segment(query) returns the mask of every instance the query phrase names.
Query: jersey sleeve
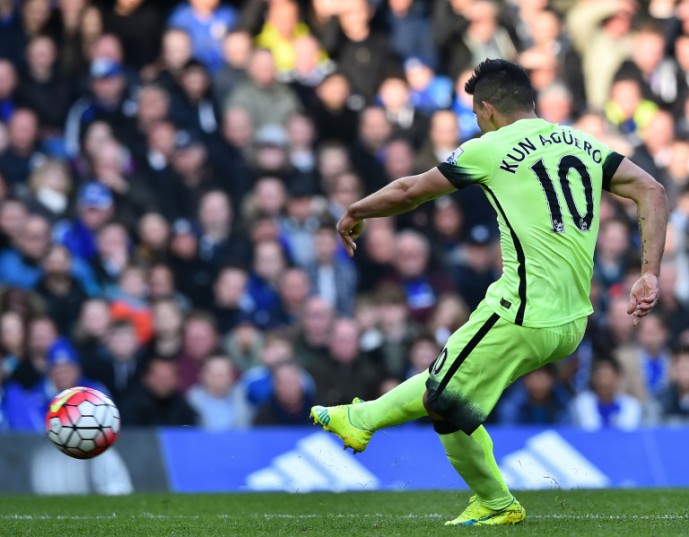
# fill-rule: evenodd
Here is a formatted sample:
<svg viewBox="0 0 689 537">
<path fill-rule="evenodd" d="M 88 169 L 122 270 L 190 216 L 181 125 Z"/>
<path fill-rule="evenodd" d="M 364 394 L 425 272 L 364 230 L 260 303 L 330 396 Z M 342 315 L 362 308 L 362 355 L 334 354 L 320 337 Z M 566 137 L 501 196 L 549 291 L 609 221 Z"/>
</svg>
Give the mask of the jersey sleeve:
<svg viewBox="0 0 689 537">
<path fill-rule="evenodd" d="M 624 156 L 606 147 L 608 151 L 603 158 L 602 165 L 602 169 L 603 173 L 602 178 L 602 188 L 606 191 L 610 192 L 610 187 L 611 181 L 614 175 L 624 158 Z"/>
<path fill-rule="evenodd" d="M 480 138 L 467 141 L 455 150 L 446 161 L 437 166 L 439 170 L 455 188 L 461 189 L 473 184 L 478 184 L 487 182 L 492 164 L 491 162 L 491 153 L 485 143 Z"/>
</svg>

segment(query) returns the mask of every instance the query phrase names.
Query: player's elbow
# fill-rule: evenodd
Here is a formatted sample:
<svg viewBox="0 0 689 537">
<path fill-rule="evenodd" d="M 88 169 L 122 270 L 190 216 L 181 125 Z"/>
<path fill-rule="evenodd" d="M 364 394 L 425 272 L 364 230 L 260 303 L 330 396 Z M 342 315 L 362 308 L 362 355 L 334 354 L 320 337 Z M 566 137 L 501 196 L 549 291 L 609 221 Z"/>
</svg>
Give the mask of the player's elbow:
<svg viewBox="0 0 689 537">
<path fill-rule="evenodd" d="M 420 194 L 418 191 L 418 182 L 413 181 L 411 177 L 403 177 L 395 181 L 397 189 L 398 205 L 408 210 L 414 209 L 421 203 Z"/>
</svg>

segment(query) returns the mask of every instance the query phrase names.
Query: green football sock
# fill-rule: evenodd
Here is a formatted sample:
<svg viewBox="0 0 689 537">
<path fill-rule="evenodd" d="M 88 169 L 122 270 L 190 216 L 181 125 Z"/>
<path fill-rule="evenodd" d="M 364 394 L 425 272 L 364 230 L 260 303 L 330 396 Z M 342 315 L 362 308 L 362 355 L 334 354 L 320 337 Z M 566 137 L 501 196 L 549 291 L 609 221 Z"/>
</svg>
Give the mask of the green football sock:
<svg viewBox="0 0 689 537">
<path fill-rule="evenodd" d="M 446 452 L 449 461 L 480 500 L 482 505 L 494 510 L 500 510 L 509 506 L 513 502 L 513 497 L 502 477 L 493 453 L 493 442 L 485 428 L 481 425 L 470 437 L 461 431 L 445 435 L 439 435 Z"/>
<path fill-rule="evenodd" d="M 387 427 L 408 422 L 427 415 L 423 402 L 423 396 L 425 392 L 428 372 L 417 374 L 375 400 L 353 405 L 349 409 L 350 419 L 354 425 L 363 429 L 374 431 Z"/>
</svg>

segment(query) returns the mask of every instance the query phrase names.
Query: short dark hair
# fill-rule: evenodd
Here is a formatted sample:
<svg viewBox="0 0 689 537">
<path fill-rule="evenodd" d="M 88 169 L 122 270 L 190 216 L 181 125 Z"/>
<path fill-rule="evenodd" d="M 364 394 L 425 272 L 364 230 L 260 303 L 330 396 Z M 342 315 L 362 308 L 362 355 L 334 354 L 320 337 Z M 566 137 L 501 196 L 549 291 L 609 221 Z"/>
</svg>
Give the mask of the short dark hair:
<svg viewBox="0 0 689 537">
<path fill-rule="evenodd" d="M 505 60 L 497 59 L 486 59 L 476 67 L 472 76 L 466 83 L 465 90 L 468 94 L 473 95 L 475 100 L 489 102 L 501 113 L 511 113 L 516 111 L 533 110 L 534 106 L 534 91 L 527 73 L 521 66 Z"/>
</svg>

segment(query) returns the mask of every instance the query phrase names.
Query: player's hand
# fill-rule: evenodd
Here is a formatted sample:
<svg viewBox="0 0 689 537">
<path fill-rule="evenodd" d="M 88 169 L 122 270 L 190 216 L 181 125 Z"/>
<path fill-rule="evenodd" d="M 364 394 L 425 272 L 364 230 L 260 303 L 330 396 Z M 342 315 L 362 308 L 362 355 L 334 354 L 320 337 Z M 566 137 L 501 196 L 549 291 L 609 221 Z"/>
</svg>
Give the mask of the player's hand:
<svg viewBox="0 0 689 537">
<path fill-rule="evenodd" d="M 653 274 L 649 273 L 645 273 L 634 283 L 630 292 L 630 300 L 627 313 L 634 317 L 633 322 L 634 326 L 638 326 L 641 320 L 641 318 L 649 314 L 657 303 L 659 291 L 658 288 L 658 278 Z"/>
<path fill-rule="evenodd" d="M 357 247 L 355 242 L 364 230 L 365 224 L 364 220 L 352 218 L 347 211 L 337 224 L 336 228 L 346 249 L 349 256 L 353 257 Z"/>
</svg>

